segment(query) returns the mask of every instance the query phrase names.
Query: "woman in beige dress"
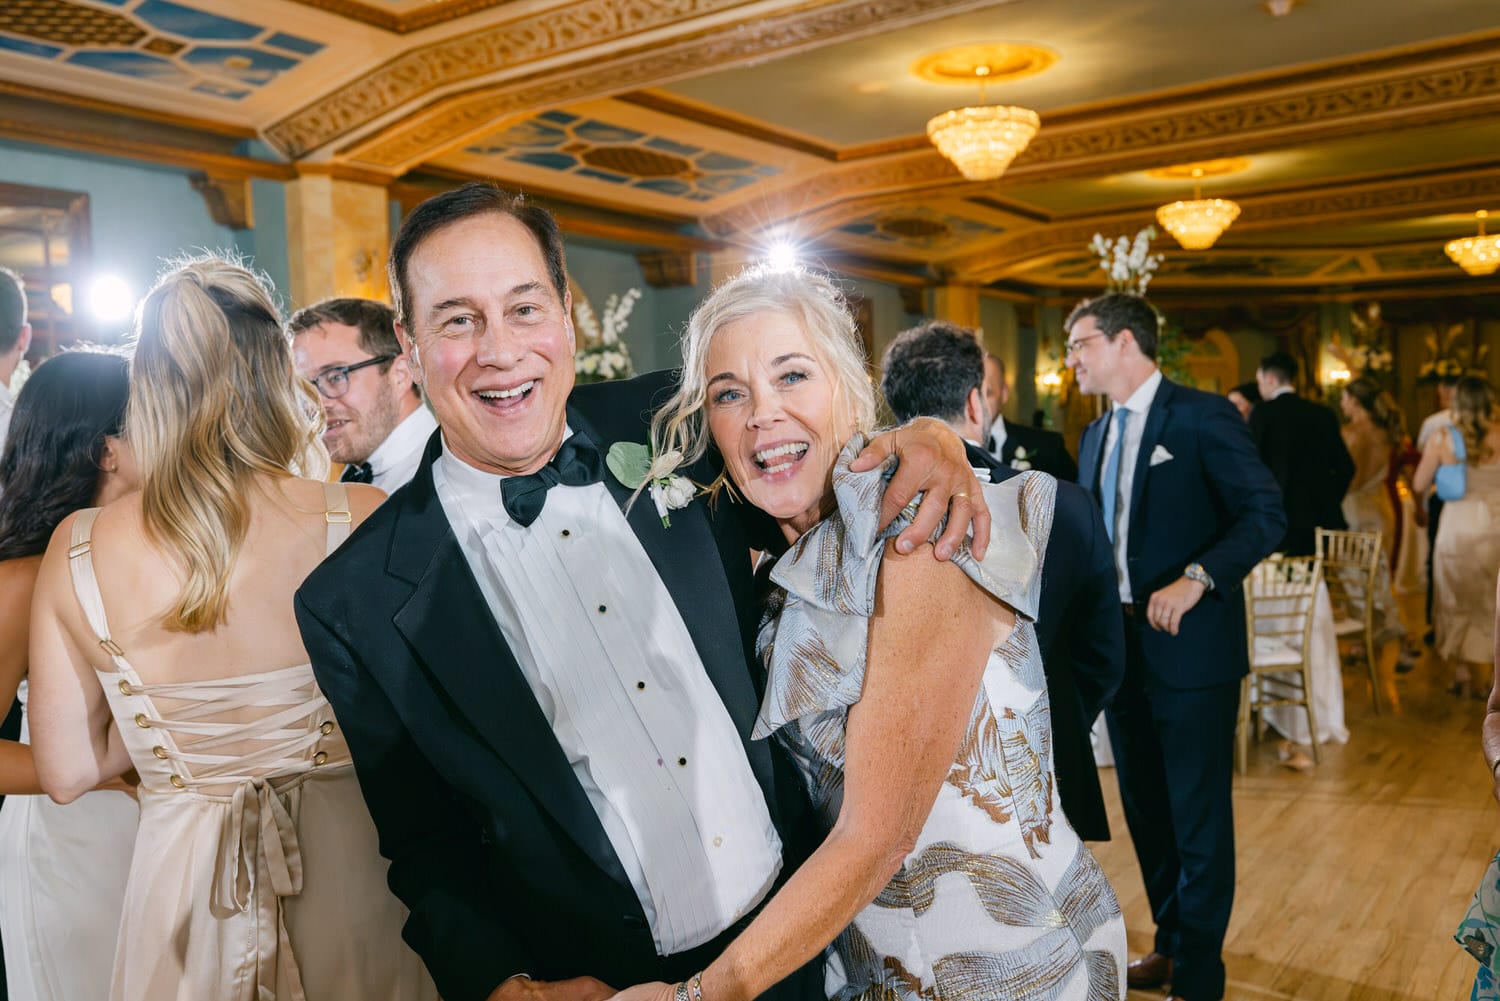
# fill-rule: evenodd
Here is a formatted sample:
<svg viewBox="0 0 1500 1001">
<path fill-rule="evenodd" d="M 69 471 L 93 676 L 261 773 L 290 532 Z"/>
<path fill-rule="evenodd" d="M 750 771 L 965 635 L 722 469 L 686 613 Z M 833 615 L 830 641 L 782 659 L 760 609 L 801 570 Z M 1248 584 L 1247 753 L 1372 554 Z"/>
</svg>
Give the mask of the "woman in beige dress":
<svg viewBox="0 0 1500 1001">
<path fill-rule="evenodd" d="M 374 488 L 323 483 L 303 476 L 325 473 L 313 387 L 296 376 L 271 292 L 250 271 L 211 256 L 183 264 L 161 279 L 140 307 L 126 431 L 140 468 L 142 491 L 65 519 L 54 534 L 38 577 L 31 637 L 32 736 L 41 787 L 64 803 L 132 767 L 139 773 L 140 822 L 126 895 L 110 996 L 117 1001 L 237 1001 L 432 998 L 436 993 L 415 955 L 400 940 L 404 911 L 385 887 L 385 869 L 341 733 L 311 671 L 293 616 L 292 595 L 299 582 L 382 498 Z"/>
<path fill-rule="evenodd" d="M 1342 434 L 1355 466 L 1355 474 L 1342 504 L 1343 513 L 1351 531 L 1382 533 L 1382 550 L 1374 590 L 1376 644 L 1393 639 L 1405 640 L 1408 631 L 1399 616 L 1392 590 L 1391 573 L 1397 513 L 1385 486 L 1395 449 L 1404 436 L 1404 421 L 1394 400 L 1372 380 L 1363 377 L 1348 383 L 1341 397 L 1340 408 L 1345 419 Z M 1403 642 L 1402 659 L 1410 659 L 1415 656 Z"/>
<path fill-rule="evenodd" d="M 1487 678 L 1494 649 L 1495 592 L 1492 585 L 1500 571 L 1500 414 L 1496 410 L 1493 390 L 1483 379 L 1468 377 L 1459 382 L 1454 405 L 1455 423 L 1428 438 L 1412 487 L 1420 495 L 1432 486 L 1439 466 L 1465 462 L 1465 491 L 1462 499 L 1445 502 L 1433 552 L 1434 603 L 1433 610 L 1437 653 L 1454 664 L 1452 692 L 1462 695 L 1471 691 L 1475 679 Z"/>
</svg>

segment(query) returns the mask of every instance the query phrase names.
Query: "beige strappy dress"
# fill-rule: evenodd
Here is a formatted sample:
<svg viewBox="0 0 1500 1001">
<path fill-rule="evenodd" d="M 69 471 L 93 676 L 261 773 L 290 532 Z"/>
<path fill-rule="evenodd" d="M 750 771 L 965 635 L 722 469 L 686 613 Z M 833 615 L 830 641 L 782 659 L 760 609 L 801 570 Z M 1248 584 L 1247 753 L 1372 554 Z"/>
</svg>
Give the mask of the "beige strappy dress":
<svg viewBox="0 0 1500 1001">
<path fill-rule="evenodd" d="M 126 894 L 110 996 L 117 1001 L 305 1001 L 436 998 L 436 991 L 418 958 L 400 939 L 405 910 L 386 888 L 386 868 L 341 732 L 308 664 L 221 679 L 161 684 L 145 684 L 111 637 L 89 549 L 96 508 L 76 518 L 69 557 L 75 591 L 92 629 L 115 667 L 97 674 L 139 777 L 140 824 Z M 350 517 L 342 485 L 329 484 L 327 548 L 329 552 L 349 533 Z"/>
</svg>

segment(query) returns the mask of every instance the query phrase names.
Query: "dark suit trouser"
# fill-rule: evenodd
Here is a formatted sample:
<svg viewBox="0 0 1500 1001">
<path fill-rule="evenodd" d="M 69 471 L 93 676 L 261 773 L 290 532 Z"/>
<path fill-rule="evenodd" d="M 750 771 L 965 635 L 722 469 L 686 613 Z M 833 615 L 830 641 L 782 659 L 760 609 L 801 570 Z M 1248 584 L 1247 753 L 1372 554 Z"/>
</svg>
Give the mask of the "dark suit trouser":
<svg viewBox="0 0 1500 1001">
<path fill-rule="evenodd" d="M 1224 996 L 1225 976 L 1221 953 L 1231 911 L 1235 879 L 1232 785 L 1234 734 L 1241 686 L 1239 681 L 1199 689 L 1175 690 L 1146 686 L 1147 670 L 1141 643 L 1142 617 L 1126 615 L 1126 678 L 1106 714 L 1126 817 L 1157 927 L 1155 950 L 1173 958 L 1172 992 L 1190 1001 L 1216 1001 Z"/>
<path fill-rule="evenodd" d="M 1426 622 L 1430 627 L 1433 623 L 1433 605 L 1434 597 L 1433 574 L 1433 558 L 1439 521 L 1444 503 L 1434 492 L 1428 499 L 1427 504 L 1428 519 L 1426 528 L 1429 545 L 1428 557 L 1425 565 L 1427 587 L 1425 601 Z"/>
</svg>

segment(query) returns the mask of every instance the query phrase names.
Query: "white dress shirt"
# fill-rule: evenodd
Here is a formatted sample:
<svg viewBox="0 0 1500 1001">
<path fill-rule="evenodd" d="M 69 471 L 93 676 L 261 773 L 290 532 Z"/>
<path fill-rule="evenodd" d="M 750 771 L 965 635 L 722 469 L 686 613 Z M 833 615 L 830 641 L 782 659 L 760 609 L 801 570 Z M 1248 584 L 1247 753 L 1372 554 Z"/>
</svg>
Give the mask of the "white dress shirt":
<svg viewBox="0 0 1500 1001">
<path fill-rule="evenodd" d="M 733 723 L 710 681 L 674 602 L 616 501 L 603 484 L 552 487 L 541 513 L 529 528 L 513 522 L 502 506 L 501 476 L 477 470 L 446 452 L 434 464 L 435 489 L 481 591 L 641 902 L 660 955 L 670 955 L 712 940 L 766 896 L 781 868 L 781 844 Z"/>
<path fill-rule="evenodd" d="M 998 461 L 1001 457 L 1007 436 L 1004 416 L 997 416 L 990 427 L 990 437 L 993 442 L 993 449 L 989 450 Z"/>
<path fill-rule="evenodd" d="M 8 387 L 4 383 L 0 383 L 0 453 L 3 453 L 4 444 L 8 437 L 8 432 L 12 416 L 14 404 L 13 399 Z"/>
<path fill-rule="evenodd" d="M 415 474 L 420 464 L 426 443 L 437 428 L 437 422 L 425 404 L 420 406 L 399 423 L 368 458 L 372 473 L 372 484 L 389 494 L 407 483 Z"/>
<path fill-rule="evenodd" d="M 1100 461 L 1101 474 L 1114 446 L 1116 423 L 1115 410 L 1122 406 L 1131 412 L 1126 421 L 1117 484 L 1119 494 L 1115 508 L 1114 548 L 1120 599 L 1125 604 L 1133 601 L 1127 561 L 1128 541 L 1131 514 L 1130 505 L 1138 455 L 1149 410 L 1163 380 L 1161 369 L 1156 369 L 1132 394 L 1123 404 L 1117 404 L 1112 407 Z"/>
</svg>

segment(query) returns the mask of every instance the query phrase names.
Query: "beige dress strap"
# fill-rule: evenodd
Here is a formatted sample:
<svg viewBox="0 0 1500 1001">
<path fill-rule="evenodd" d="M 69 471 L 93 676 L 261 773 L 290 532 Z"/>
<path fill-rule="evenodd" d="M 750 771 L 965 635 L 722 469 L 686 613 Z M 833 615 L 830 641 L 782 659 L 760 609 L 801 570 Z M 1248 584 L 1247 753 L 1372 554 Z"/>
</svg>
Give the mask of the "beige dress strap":
<svg viewBox="0 0 1500 1001">
<path fill-rule="evenodd" d="M 352 527 L 352 516 L 349 506 L 345 484 L 336 481 L 323 483 L 326 504 L 325 517 L 327 524 L 327 536 L 326 553 L 331 554 L 350 534 Z"/>
<path fill-rule="evenodd" d="M 100 509 L 90 508 L 79 512 L 73 525 L 68 553 L 70 573 L 75 593 L 89 625 L 105 652 L 120 666 L 123 651 L 110 637 L 103 601 L 92 562 L 91 551 L 91 532 Z"/>
</svg>

